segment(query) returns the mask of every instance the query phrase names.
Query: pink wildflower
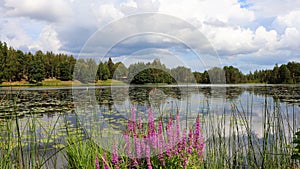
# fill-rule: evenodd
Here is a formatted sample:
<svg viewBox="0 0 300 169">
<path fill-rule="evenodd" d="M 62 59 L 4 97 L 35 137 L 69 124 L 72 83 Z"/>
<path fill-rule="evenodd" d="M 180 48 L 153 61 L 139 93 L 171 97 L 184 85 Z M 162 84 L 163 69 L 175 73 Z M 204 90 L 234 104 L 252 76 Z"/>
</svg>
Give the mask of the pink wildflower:
<svg viewBox="0 0 300 169">
<path fill-rule="evenodd" d="M 95 162 L 96 168 L 96 169 L 100 169 L 99 163 L 99 159 L 97 155 L 96 156 Z"/>
<path fill-rule="evenodd" d="M 104 167 L 104 169 L 109 169 L 109 165 L 108 167 L 107 162 L 106 154 L 104 151 L 102 163 Z"/>
<path fill-rule="evenodd" d="M 118 169 L 119 168 L 118 163 L 119 162 L 118 159 L 117 149 L 116 145 L 113 145 L 112 158 L 112 163 L 114 164 L 115 168 L 116 169 Z"/>
<path fill-rule="evenodd" d="M 148 169 L 152 169 L 152 167 L 150 159 L 150 146 L 148 145 L 146 145 L 146 157 Z"/>
</svg>

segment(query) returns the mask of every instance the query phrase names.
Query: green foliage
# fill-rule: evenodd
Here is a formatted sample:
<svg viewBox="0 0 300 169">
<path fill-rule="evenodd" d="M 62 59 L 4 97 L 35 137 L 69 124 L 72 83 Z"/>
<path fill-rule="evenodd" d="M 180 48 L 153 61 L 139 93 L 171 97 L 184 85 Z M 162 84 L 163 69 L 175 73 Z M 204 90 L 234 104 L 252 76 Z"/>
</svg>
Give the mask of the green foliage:
<svg viewBox="0 0 300 169">
<path fill-rule="evenodd" d="M 35 55 L 32 59 L 29 65 L 28 79 L 30 83 L 37 83 L 43 81 L 45 77 L 45 70 L 43 62 L 43 53 L 41 51 L 37 51 Z"/>
<path fill-rule="evenodd" d="M 82 59 L 78 59 L 77 62 L 76 66 L 74 70 L 74 75 L 75 75 L 74 79 L 77 80 L 78 80 L 84 83 L 91 83 L 95 82 L 96 78 L 97 66 L 96 62 L 92 59 L 88 59 L 86 60 Z"/>
<path fill-rule="evenodd" d="M 65 81 L 73 79 L 72 78 L 72 72 L 70 70 L 70 66 L 68 62 L 61 62 L 59 65 L 59 71 L 60 69 L 59 76 L 60 74 L 59 79 L 61 80 L 65 80 Z"/>
<path fill-rule="evenodd" d="M 216 67 L 213 68 L 208 70 L 209 80 L 210 78 L 210 83 L 217 84 L 221 84 L 226 82 L 224 71 L 223 69 Z"/>
<path fill-rule="evenodd" d="M 112 79 L 114 72 L 115 68 L 114 70 L 115 66 L 114 68 L 114 63 L 113 63 L 111 58 L 109 58 L 107 64 L 110 74 L 109 73 L 109 78 Z"/>
<path fill-rule="evenodd" d="M 131 64 L 128 69 L 128 81 L 131 83 L 136 84 L 155 83 L 165 83 L 169 84 L 175 82 L 172 75 L 171 74 L 171 70 L 166 68 L 167 67 L 163 64 L 157 59 L 150 63 L 151 62 L 144 64 L 146 63 L 140 62 L 142 63 Z"/>
<path fill-rule="evenodd" d="M 288 62 L 287 67 L 290 71 L 291 77 L 293 81 L 292 83 L 300 83 L 300 64 L 295 62 Z"/>
<path fill-rule="evenodd" d="M 297 130 L 299 131 L 295 133 L 295 137 L 293 141 L 294 145 L 295 143 L 295 147 L 292 157 L 292 159 L 300 160 L 300 130 Z"/>
<path fill-rule="evenodd" d="M 282 65 L 279 67 L 278 74 L 278 83 L 291 83 L 292 81 L 290 71 L 286 65 Z"/>
<path fill-rule="evenodd" d="M 128 74 L 128 70 L 125 65 L 121 62 L 116 62 L 118 63 L 114 64 L 114 70 L 113 79 L 120 80 L 122 80 L 122 78 L 127 76 Z"/>
<path fill-rule="evenodd" d="M 128 82 L 137 84 L 154 83 L 201 83 L 205 84 L 212 83 L 227 83 L 231 84 L 246 83 L 293 84 L 300 83 L 300 63 L 294 62 L 290 62 L 280 65 L 276 64 L 273 69 L 260 70 L 256 70 L 245 75 L 237 68 L 230 66 L 224 66 L 223 69 L 215 67 L 203 72 L 192 72 L 191 69 L 181 66 L 171 69 L 162 64 L 159 59 L 155 59 L 152 63 L 136 63 L 129 65 L 128 69 L 124 64 L 120 62 L 114 63 L 110 57 L 106 63 L 101 62 L 98 64 L 93 59 L 83 60 L 80 59 L 76 60 L 73 56 L 69 56 L 64 54 L 55 54 L 51 52 L 42 53 L 42 51 L 38 51 L 34 56 L 30 53 L 24 53 L 20 50 L 16 50 L 11 47 L 8 47 L 6 43 L 0 41 L 0 83 L 5 82 L 11 82 L 23 80 L 35 83 L 48 78 L 57 79 L 65 81 L 72 80 L 73 78 L 84 83 L 91 83 L 97 80 L 105 80 L 109 79 L 124 80 L 128 79 Z M 79 62 L 77 66 L 75 71 L 76 62 Z"/>
<path fill-rule="evenodd" d="M 104 63 L 100 62 L 98 66 L 97 74 L 98 80 L 106 80 L 110 78 L 111 76 L 109 68 L 107 64 L 108 63 Z"/>
<path fill-rule="evenodd" d="M 236 84 L 244 82 L 243 81 L 243 75 L 241 71 L 239 69 L 232 66 L 225 66 L 223 69 L 225 73 L 226 81 L 226 83 Z"/>
<path fill-rule="evenodd" d="M 192 72 L 190 68 L 188 68 L 181 66 L 179 66 L 171 70 L 171 74 L 173 78 L 174 78 L 176 82 L 190 83 L 194 83 L 196 82 Z"/>
</svg>

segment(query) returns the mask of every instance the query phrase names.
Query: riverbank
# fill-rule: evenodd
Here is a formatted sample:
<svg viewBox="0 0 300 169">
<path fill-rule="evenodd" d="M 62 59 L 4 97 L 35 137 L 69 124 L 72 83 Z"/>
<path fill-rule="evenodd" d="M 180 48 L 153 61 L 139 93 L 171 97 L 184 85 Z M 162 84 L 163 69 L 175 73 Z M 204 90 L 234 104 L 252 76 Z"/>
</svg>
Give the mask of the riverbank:
<svg viewBox="0 0 300 169">
<path fill-rule="evenodd" d="M 122 85 L 126 85 L 126 83 L 122 81 L 115 80 L 109 79 L 104 81 L 100 80 L 99 80 L 95 83 L 83 83 L 77 80 L 73 81 L 63 81 L 56 79 L 46 79 L 42 81 L 43 82 L 32 84 L 34 83 L 28 83 L 30 82 L 23 80 L 25 81 L 9 82 L 2 82 L 4 83 L 0 84 L 0 87 L 28 87 L 33 86 L 31 87 L 38 86 L 46 86 L 44 87 L 59 86 L 109 86 Z"/>
</svg>

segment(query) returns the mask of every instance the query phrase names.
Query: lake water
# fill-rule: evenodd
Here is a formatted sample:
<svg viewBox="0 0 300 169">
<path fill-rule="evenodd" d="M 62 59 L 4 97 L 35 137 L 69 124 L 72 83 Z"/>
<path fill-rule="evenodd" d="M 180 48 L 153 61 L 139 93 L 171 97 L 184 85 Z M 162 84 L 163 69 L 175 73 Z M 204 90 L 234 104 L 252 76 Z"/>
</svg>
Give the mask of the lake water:
<svg viewBox="0 0 300 169">
<path fill-rule="evenodd" d="M 64 135 L 62 134 L 67 124 L 73 127 L 77 125 L 79 120 L 85 134 L 90 135 L 95 129 L 103 133 L 108 129 L 117 133 L 123 131 L 127 121 L 130 117 L 132 105 L 135 107 L 137 117 L 144 121 L 147 121 L 147 110 L 151 107 L 155 114 L 156 119 L 161 118 L 165 119 L 170 116 L 174 116 L 178 112 L 182 121 L 181 124 L 183 128 L 188 128 L 194 124 L 196 116 L 200 115 L 202 119 L 202 130 L 207 140 L 214 134 L 215 130 L 221 123 L 224 130 L 224 136 L 231 136 L 230 131 L 233 117 L 239 119 L 236 123 L 237 125 L 250 127 L 252 133 L 258 138 L 262 138 L 264 134 L 264 123 L 280 124 L 289 140 L 295 131 L 300 127 L 300 85 L 175 85 L 161 86 L 157 85 L 139 86 L 131 86 L 95 87 L 77 87 L 47 88 L 35 87 L 31 88 L 0 88 L 0 123 L 8 119 L 18 119 L 20 127 L 24 129 L 29 127 L 32 122 L 37 122 L 36 131 L 38 134 L 37 141 L 42 147 L 45 145 L 58 148 L 62 145 Z M 24 146 L 29 146 L 26 143 L 30 141 L 30 134 L 27 130 L 23 130 L 22 135 Z M 241 127 L 239 133 L 246 133 L 246 127 Z M 49 130 L 54 137 L 49 140 Z M 275 128 L 269 131 L 275 132 L 278 129 Z"/>
<path fill-rule="evenodd" d="M 130 86 L 98 87 L 77 87 L 47 88 L 0 88 L 0 119 L 15 118 L 16 116 L 20 119 L 25 119 L 33 115 L 42 120 L 54 120 L 60 115 L 71 115 L 84 109 L 88 112 L 92 110 L 100 111 L 99 116 L 103 116 L 106 119 L 128 119 L 133 104 L 136 108 L 136 110 L 145 121 L 147 117 L 145 114 L 147 108 L 152 107 L 156 118 L 163 114 L 167 114 L 179 112 L 182 119 L 193 119 L 199 114 L 203 115 L 212 114 L 219 115 L 232 113 L 233 105 L 238 111 L 246 113 L 246 116 L 251 116 L 254 123 L 262 123 L 262 118 L 265 107 L 270 110 L 276 106 L 282 114 L 286 115 L 294 126 L 292 127 L 299 127 L 300 113 L 300 85 L 180 85 L 158 86 Z"/>
</svg>

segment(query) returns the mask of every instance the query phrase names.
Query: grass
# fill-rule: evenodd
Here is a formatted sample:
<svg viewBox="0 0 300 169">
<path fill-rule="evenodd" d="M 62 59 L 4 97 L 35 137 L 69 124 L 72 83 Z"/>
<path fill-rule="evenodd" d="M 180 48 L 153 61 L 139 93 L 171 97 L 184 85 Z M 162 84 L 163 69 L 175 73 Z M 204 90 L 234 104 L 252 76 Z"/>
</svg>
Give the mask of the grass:
<svg viewBox="0 0 300 169">
<path fill-rule="evenodd" d="M 262 137 L 255 135 L 253 129 L 252 116 L 247 116 L 252 114 L 252 104 L 248 103 L 247 108 L 239 107 L 235 104 L 232 104 L 231 112 L 230 114 L 224 113 L 219 116 L 213 113 L 201 116 L 202 131 L 205 133 L 206 137 L 204 155 L 204 161 L 200 164 L 192 165 L 187 168 L 271 168 L 297 168 L 298 164 L 296 161 L 291 159 L 293 151 L 293 147 L 291 147 L 293 131 L 294 129 L 288 119 L 289 112 L 282 112 L 278 100 L 270 101 L 266 99 L 262 107 L 263 119 L 265 122 L 262 126 Z M 98 154 L 100 161 L 105 151 L 96 146 L 91 146 L 91 144 L 96 144 L 91 140 L 81 140 L 75 139 L 74 144 L 79 144 L 75 146 L 76 152 L 71 145 L 68 148 L 69 156 L 80 161 L 78 162 L 69 161 L 71 166 L 85 162 L 93 162 L 96 157 L 93 155 Z M 106 152 L 107 160 L 110 165 L 111 163 L 109 152 Z M 191 155 L 190 158 L 199 160 L 199 156 L 195 155 Z M 83 154 L 93 154 L 88 157 L 82 157 Z M 95 168 L 95 164 L 91 164 L 90 168 Z M 158 165 L 153 168 L 160 168 Z M 293 114 L 296 112 L 290 112 Z M 176 160 L 172 162 L 176 163 Z"/>
<path fill-rule="evenodd" d="M 104 86 L 119 85 L 126 85 L 126 83 L 125 82 L 111 79 L 105 80 L 106 81 L 99 80 L 95 83 L 83 83 L 77 80 L 73 81 L 64 81 L 56 79 L 46 79 L 41 82 L 42 83 L 33 84 L 23 80 L 24 81 L 10 82 L 2 82 L 4 83 L 0 84 L 0 87 L 16 87 L 35 86 L 46 86 L 44 87 L 51 86 L 84 86 L 89 85 Z"/>
<path fill-rule="evenodd" d="M 109 86 L 113 85 L 111 86 L 118 85 L 126 85 L 126 83 L 125 82 L 111 79 L 107 79 L 109 80 L 101 81 L 103 80 L 98 80 L 96 84 L 95 82 L 95 85 L 105 86 Z"/>
<path fill-rule="evenodd" d="M 68 86 L 77 85 L 81 85 L 81 82 L 77 81 L 63 81 L 56 79 L 46 79 L 42 81 L 42 86 Z"/>
<path fill-rule="evenodd" d="M 262 104 L 261 111 L 263 124 L 262 125 L 262 136 L 257 136 L 253 130 L 254 125 L 252 113 L 253 103 L 250 101 L 243 105 L 232 103 L 230 113 L 224 111 L 223 113 L 211 112 L 205 115 L 200 115 L 201 121 L 202 131 L 205 136 L 205 148 L 202 162 L 197 164 L 191 164 L 188 168 L 295 168 L 300 167 L 296 161 L 291 159 L 293 151 L 292 142 L 294 133 L 296 130 L 289 120 L 289 114 L 295 114 L 296 112 L 283 111 L 278 100 L 271 100 L 266 98 Z M 59 116 L 53 120 L 47 121 L 42 121 L 36 115 L 32 114 L 26 119 L 19 119 L 18 116 L 0 121 L 0 168 L 6 169 L 13 168 L 60 168 L 65 165 L 68 168 L 97 168 L 95 160 L 98 158 L 100 166 L 107 164 L 109 168 L 113 168 L 112 161 L 112 153 L 101 148 L 101 145 L 95 143 L 90 135 L 85 135 L 84 130 L 79 123 L 75 124 Z M 125 156 L 120 156 L 119 160 L 123 161 L 119 167 L 122 168 L 127 168 L 132 161 Z M 197 161 L 200 157 L 193 153 L 189 158 Z M 158 158 L 152 158 L 152 163 L 159 164 Z M 177 157 L 170 161 L 175 163 L 181 159 Z M 147 164 L 143 163 L 142 167 L 135 167 L 140 168 L 147 167 Z M 153 165 L 153 168 L 159 168 L 159 165 Z M 171 168 L 178 168 L 174 163 Z"/>
</svg>

